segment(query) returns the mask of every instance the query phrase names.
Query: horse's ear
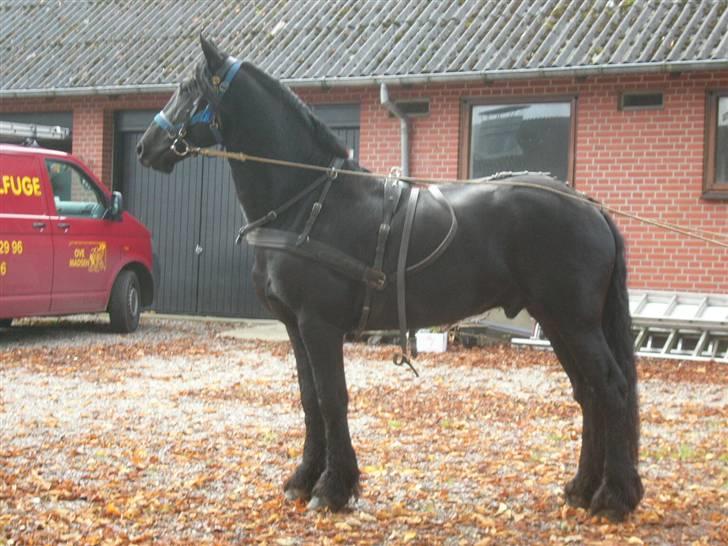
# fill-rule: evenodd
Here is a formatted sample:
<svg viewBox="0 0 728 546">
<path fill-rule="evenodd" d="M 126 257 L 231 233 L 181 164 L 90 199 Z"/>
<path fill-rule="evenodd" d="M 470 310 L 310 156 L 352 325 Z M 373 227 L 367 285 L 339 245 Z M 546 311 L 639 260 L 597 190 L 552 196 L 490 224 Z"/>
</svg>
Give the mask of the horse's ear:
<svg viewBox="0 0 728 546">
<path fill-rule="evenodd" d="M 211 72 L 216 72 L 225 61 L 226 57 L 211 40 L 208 40 L 201 32 L 200 37 L 200 42 L 207 64 Z"/>
</svg>

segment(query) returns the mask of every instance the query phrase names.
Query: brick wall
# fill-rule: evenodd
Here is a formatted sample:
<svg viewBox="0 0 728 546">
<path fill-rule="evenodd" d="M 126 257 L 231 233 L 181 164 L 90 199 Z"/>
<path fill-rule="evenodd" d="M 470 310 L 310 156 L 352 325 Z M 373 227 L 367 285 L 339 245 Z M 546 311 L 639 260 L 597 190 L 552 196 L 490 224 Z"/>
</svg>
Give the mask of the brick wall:
<svg viewBox="0 0 728 546">
<path fill-rule="evenodd" d="M 575 187 L 607 204 L 629 213 L 712 232 L 728 234 L 728 201 L 706 201 L 701 199 L 704 155 L 706 89 L 728 89 L 728 72 L 714 73 L 656 74 L 588 78 L 582 81 L 571 78 L 505 81 L 483 84 L 389 87 L 392 100 L 427 98 L 430 102 L 430 115 L 412 120 L 410 169 L 414 176 L 452 178 L 467 174 L 460 172 L 459 159 L 464 151 L 460 136 L 462 102 L 464 98 L 525 99 L 547 96 L 559 97 L 576 96 Z M 728 250 L 649 226 L 624 217 L 615 217 L 627 240 L 631 287 L 683 291 L 728 293 Z M 299 91 L 308 102 L 345 102 L 358 98 L 361 102 L 361 162 L 374 171 L 387 173 L 391 166 L 399 164 L 399 123 L 380 106 L 378 88 L 363 90 Z M 648 91 L 664 92 L 664 108 L 659 110 L 621 111 L 616 107 L 621 91 Z"/>
<path fill-rule="evenodd" d="M 461 112 L 463 98 L 526 99 L 547 96 L 577 96 L 574 186 L 611 206 L 627 212 L 718 233 L 728 233 L 728 202 L 701 200 L 703 169 L 706 89 L 728 88 L 728 73 L 653 74 L 575 79 L 569 78 L 505 81 L 486 83 L 389 87 L 392 100 L 425 98 L 430 100 L 430 115 L 411 121 L 411 171 L 414 176 L 455 178 L 461 175 Z M 616 218 L 627 240 L 631 287 L 636 288 L 728 293 L 728 250 L 638 223 L 625 217 Z M 112 173 L 114 112 L 129 109 L 157 109 L 166 102 L 167 95 L 132 95 L 128 96 L 9 100 L 0 103 L 0 111 L 74 111 L 73 150 L 109 185 Z M 361 107 L 360 161 L 370 169 L 385 173 L 400 162 L 399 122 L 379 104 L 379 89 L 365 88 L 299 89 L 298 94 L 309 103 L 359 103 Z M 664 92 L 663 110 L 621 111 L 616 107 L 621 91 L 655 90 Z"/>
<path fill-rule="evenodd" d="M 116 111 L 135 109 L 154 109 L 164 105 L 169 97 L 165 95 L 148 95 L 104 96 L 97 95 L 85 97 L 61 97 L 14 99 L 1 99 L 0 104 L 0 117 L 3 112 L 73 112 L 72 153 L 79 158 L 110 188 L 112 179 L 114 135 L 114 115 Z"/>
</svg>

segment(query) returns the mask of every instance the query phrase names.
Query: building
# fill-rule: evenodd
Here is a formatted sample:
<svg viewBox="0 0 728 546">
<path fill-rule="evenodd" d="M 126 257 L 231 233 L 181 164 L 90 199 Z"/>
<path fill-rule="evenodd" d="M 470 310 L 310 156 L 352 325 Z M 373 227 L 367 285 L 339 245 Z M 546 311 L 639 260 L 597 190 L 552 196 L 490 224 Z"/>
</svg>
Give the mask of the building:
<svg viewBox="0 0 728 546">
<path fill-rule="evenodd" d="M 71 128 L 70 148 L 106 181 L 125 193 L 127 206 L 152 227 L 163 272 L 158 310 L 250 317 L 261 313 L 248 284 L 248 249 L 231 245 L 241 219 L 224 164 L 196 159 L 175 172 L 174 180 L 142 168 L 133 156 L 135 141 L 200 55 L 197 37 L 201 30 L 232 55 L 251 61 L 287 83 L 343 136 L 366 167 L 384 173 L 402 160 L 400 122 L 380 101 L 381 83 L 407 118 L 410 173 L 422 177 L 467 178 L 504 170 L 547 170 L 575 185 L 577 189 L 627 212 L 725 236 L 728 232 L 728 0 L 546 0 L 535 2 L 508 0 L 301 0 L 201 1 L 145 0 L 50 2 L 0 2 L 0 120 L 65 126 Z M 728 294 L 728 249 L 617 217 L 629 245 L 630 287 Z"/>
</svg>

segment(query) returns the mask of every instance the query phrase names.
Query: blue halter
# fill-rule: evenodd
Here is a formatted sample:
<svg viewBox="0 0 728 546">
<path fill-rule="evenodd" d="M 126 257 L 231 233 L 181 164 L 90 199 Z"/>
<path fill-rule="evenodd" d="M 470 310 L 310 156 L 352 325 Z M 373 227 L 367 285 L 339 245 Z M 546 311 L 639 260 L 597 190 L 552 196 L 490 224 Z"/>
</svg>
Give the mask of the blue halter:
<svg viewBox="0 0 728 546">
<path fill-rule="evenodd" d="M 218 106 L 240 68 L 243 62 L 233 57 L 228 57 L 222 66 L 210 79 L 210 87 L 213 94 L 204 109 L 196 113 L 198 102 L 204 95 L 197 99 L 193 108 L 193 115 L 184 122 L 174 124 L 167 117 L 163 110 L 155 115 L 154 121 L 160 128 L 164 130 L 173 141 L 172 149 L 177 153 L 175 146 L 179 140 L 183 141 L 189 127 L 198 124 L 208 125 L 218 144 L 222 144 L 222 137 L 215 121 Z"/>
</svg>

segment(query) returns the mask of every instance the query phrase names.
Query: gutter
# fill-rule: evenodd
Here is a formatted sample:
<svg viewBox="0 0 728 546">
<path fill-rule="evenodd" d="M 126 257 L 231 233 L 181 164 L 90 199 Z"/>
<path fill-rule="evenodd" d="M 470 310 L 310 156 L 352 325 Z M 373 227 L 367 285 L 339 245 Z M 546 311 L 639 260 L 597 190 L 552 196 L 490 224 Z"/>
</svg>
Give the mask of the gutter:
<svg viewBox="0 0 728 546">
<path fill-rule="evenodd" d="M 401 157 L 401 168 L 403 176 L 410 176 L 409 159 L 409 123 L 406 114 L 395 103 L 390 100 L 386 83 L 381 83 L 380 88 L 380 103 L 392 114 L 399 119 L 400 123 Z"/>
<path fill-rule="evenodd" d="M 581 77 L 641 73 L 676 73 L 692 71 L 728 70 L 728 59 L 715 59 L 700 61 L 683 61 L 659 63 L 625 63 L 610 65 L 592 65 L 576 67 L 533 68 L 483 71 L 475 71 L 443 73 L 317 78 L 282 78 L 282 82 L 291 87 L 300 88 L 363 87 L 385 84 L 390 85 L 413 85 L 447 83 L 483 82 L 532 78 L 567 77 Z M 176 89 L 177 83 L 151 84 L 94 86 L 65 88 L 0 89 L 0 98 L 17 98 L 65 96 L 110 95 L 142 93 L 167 93 Z"/>
</svg>

